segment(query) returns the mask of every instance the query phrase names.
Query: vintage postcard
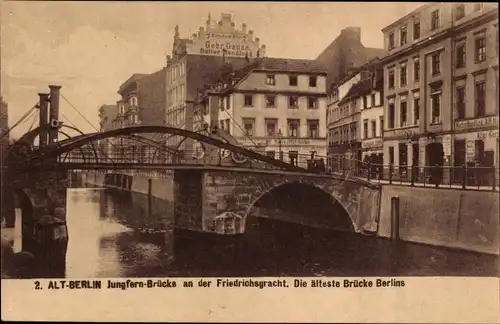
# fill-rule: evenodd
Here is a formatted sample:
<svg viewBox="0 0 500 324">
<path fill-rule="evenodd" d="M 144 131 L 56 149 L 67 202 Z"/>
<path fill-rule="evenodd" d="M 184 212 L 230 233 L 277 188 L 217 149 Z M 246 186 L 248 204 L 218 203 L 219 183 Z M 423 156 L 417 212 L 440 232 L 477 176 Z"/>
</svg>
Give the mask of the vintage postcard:
<svg viewBox="0 0 500 324">
<path fill-rule="evenodd" d="M 500 322 L 499 155 L 498 3 L 285 2 L 3 1 L 1 5 L 1 96 L 0 131 L 2 250 L 2 320 L 106 321 L 281 322 L 496 323 Z"/>
</svg>

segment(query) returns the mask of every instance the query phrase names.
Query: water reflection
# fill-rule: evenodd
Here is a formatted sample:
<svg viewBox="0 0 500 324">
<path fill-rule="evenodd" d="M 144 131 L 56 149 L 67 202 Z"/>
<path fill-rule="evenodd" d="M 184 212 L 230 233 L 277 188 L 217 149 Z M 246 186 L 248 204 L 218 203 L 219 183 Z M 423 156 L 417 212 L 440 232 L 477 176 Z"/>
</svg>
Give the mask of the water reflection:
<svg viewBox="0 0 500 324">
<path fill-rule="evenodd" d="M 318 229 L 253 217 L 246 219 L 246 234 L 237 236 L 202 236 L 173 229 L 173 204 L 157 199 L 150 199 L 146 196 L 122 191 L 90 189 L 68 189 L 67 220 L 69 236 L 65 257 L 58 257 L 54 251 L 48 259 L 38 259 L 37 271 L 18 273 L 20 277 L 116 277 L 161 276 L 302 276 L 321 275 L 333 276 L 444 275 L 465 275 L 496 276 L 500 274 L 498 257 L 405 243 L 395 244 L 388 240 Z M 20 249 L 19 242 L 14 243 L 16 250 Z M 19 214 L 16 224 L 20 224 Z"/>
</svg>

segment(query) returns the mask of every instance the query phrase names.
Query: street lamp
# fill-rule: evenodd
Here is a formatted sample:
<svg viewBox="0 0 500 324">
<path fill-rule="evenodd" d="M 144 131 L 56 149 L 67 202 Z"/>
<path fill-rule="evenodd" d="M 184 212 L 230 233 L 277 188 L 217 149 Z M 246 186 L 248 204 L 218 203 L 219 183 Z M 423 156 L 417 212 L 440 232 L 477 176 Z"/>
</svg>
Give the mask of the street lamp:
<svg viewBox="0 0 500 324">
<path fill-rule="evenodd" d="M 279 156 L 279 160 L 282 161 L 283 161 L 282 143 L 282 139 L 283 135 L 281 129 L 279 129 L 277 134 L 278 138 L 278 142 Z"/>
</svg>

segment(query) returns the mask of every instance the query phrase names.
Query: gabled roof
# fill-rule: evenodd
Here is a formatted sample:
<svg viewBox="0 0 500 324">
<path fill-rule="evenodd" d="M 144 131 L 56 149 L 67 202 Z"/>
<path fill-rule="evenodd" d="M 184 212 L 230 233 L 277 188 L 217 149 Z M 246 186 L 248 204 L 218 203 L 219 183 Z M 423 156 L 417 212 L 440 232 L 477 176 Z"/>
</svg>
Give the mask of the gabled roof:
<svg viewBox="0 0 500 324">
<path fill-rule="evenodd" d="M 120 86 L 119 91 L 120 92 L 124 89 L 130 84 L 133 82 L 137 81 L 141 78 L 147 75 L 148 74 L 137 73 L 135 74 L 134 74 L 129 78 Z"/>
<path fill-rule="evenodd" d="M 371 92 L 372 88 L 371 81 L 371 79 L 365 79 L 358 82 L 351 87 L 348 92 L 344 97 L 338 104 L 339 105 L 340 105 L 344 104 L 352 99 L 356 98 Z"/>
</svg>

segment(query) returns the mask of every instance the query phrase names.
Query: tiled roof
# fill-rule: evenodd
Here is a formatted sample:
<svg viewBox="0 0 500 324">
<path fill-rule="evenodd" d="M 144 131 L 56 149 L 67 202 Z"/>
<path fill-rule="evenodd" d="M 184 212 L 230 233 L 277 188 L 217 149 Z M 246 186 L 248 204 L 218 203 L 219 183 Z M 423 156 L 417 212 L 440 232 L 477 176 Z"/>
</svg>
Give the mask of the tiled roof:
<svg viewBox="0 0 500 324">
<path fill-rule="evenodd" d="M 362 80 L 353 85 L 348 92 L 344 97 L 337 105 L 341 105 L 349 101 L 354 98 L 370 93 L 372 89 L 371 79 L 367 77 L 367 79 Z"/>
<path fill-rule="evenodd" d="M 259 67 L 255 70 L 272 71 L 288 72 L 307 73 L 311 73 L 326 74 L 326 68 L 319 62 L 315 60 L 296 59 L 276 58 L 267 58 L 267 57 L 260 60 Z"/>
<path fill-rule="evenodd" d="M 143 77 L 147 75 L 148 74 L 137 73 L 135 74 L 134 74 L 121 85 L 119 91 L 123 90 L 123 89 L 131 83 L 138 80 Z"/>
</svg>

